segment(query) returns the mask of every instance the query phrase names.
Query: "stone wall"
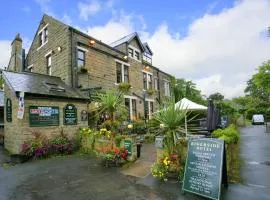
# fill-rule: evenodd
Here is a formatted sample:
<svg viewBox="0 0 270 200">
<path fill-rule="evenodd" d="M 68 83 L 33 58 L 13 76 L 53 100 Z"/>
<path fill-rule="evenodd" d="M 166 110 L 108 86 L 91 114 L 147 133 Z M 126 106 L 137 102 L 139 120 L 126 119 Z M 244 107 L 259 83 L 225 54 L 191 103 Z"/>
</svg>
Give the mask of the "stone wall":
<svg viewBox="0 0 270 200">
<path fill-rule="evenodd" d="M 66 84 L 71 85 L 71 52 L 70 43 L 71 45 L 69 27 L 58 21 L 46 15 L 45 14 L 38 28 L 37 33 L 43 28 L 43 27 L 47 25 L 48 33 L 48 42 L 44 45 L 41 48 L 39 42 L 38 34 L 35 35 L 33 41 L 26 58 L 26 67 L 32 65 L 34 66 L 32 72 L 44 74 L 47 74 L 47 64 L 46 55 L 51 51 L 52 65 L 52 75 L 60 77 Z M 61 51 L 58 50 L 58 47 L 60 47 Z"/>
<path fill-rule="evenodd" d="M 41 98 L 37 99 L 29 99 L 26 95 L 25 100 L 25 110 L 23 119 L 21 120 L 17 118 L 18 99 L 11 91 L 8 87 L 5 87 L 5 103 L 7 98 L 10 98 L 12 101 L 12 122 L 7 122 L 5 114 L 5 124 L 4 128 L 5 138 L 5 147 L 10 153 L 15 154 L 20 153 L 23 142 L 33 137 L 32 132 L 38 132 L 50 138 L 55 135 L 58 135 L 63 130 L 64 134 L 66 134 L 71 137 L 77 132 L 80 127 L 88 127 L 88 121 L 81 121 L 81 110 L 87 110 L 87 103 L 78 101 L 49 98 L 45 99 Z M 29 127 L 29 106 L 55 106 L 59 107 L 59 119 L 60 121 L 59 126 L 35 127 Z M 77 125 L 63 125 L 63 109 L 65 105 L 70 103 L 73 104 L 77 107 L 77 117 L 78 121 Z"/>
</svg>

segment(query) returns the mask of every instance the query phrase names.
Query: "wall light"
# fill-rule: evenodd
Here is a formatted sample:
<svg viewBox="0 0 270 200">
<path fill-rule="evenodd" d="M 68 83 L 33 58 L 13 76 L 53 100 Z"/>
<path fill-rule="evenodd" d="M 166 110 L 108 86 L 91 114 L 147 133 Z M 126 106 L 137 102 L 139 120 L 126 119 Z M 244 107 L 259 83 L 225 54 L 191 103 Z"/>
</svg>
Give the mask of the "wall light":
<svg viewBox="0 0 270 200">
<path fill-rule="evenodd" d="M 96 43 L 95 40 L 90 40 L 89 43 L 90 45 L 94 45 Z"/>
<path fill-rule="evenodd" d="M 58 52 L 61 52 L 62 51 L 62 47 L 58 46 L 57 48 Z"/>
<path fill-rule="evenodd" d="M 128 57 L 126 55 L 122 58 L 127 59 Z"/>
</svg>

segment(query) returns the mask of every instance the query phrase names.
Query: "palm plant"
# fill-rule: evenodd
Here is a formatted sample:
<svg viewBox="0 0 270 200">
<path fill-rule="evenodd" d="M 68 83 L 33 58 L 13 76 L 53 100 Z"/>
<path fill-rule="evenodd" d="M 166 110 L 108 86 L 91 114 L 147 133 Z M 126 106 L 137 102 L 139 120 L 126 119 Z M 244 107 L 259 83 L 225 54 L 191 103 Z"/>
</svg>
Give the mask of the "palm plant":
<svg viewBox="0 0 270 200">
<path fill-rule="evenodd" d="M 97 98 L 100 104 L 100 111 L 101 113 L 106 112 L 108 113 L 112 122 L 114 121 L 115 117 L 115 113 L 119 110 L 123 109 L 124 107 L 124 100 L 123 95 L 122 93 L 118 93 L 110 91 L 105 92 L 107 93 L 101 93 L 97 94 Z"/>
<path fill-rule="evenodd" d="M 154 115 L 154 119 L 158 121 L 159 123 L 164 125 L 166 135 L 165 144 L 166 147 L 171 154 L 173 150 L 176 145 L 176 138 L 177 140 L 176 133 L 177 131 L 183 133 L 185 130 L 180 127 L 184 124 L 185 118 L 187 114 L 187 109 L 181 107 L 175 107 L 175 100 L 174 98 L 170 98 L 167 105 L 161 107 Z"/>
</svg>

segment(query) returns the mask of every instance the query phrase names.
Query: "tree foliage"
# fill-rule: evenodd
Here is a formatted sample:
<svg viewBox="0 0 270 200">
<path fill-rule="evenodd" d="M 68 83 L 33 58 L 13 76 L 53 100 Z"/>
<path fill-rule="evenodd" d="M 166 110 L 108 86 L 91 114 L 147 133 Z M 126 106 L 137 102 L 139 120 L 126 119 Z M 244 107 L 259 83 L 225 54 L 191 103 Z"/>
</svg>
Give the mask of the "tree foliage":
<svg viewBox="0 0 270 200">
<path fill-rule="evenodd" d="M 258 68 L 258 72 L 253 75 L 251 79 L 247 81 L 247 86 L 245 90 L 246 96 L 240 97 L 233 99 L 233 101 L 243 106 L 248 118 L 252 118 L 250 117 L 254 114 L 260 113 L 263 114 L 270 116 L 270 60 L 265 62 L 260 66 Z"/>
<path fill-rule="evenodd" d="M 197 103 L 203 104 L 206 105 L 207 103 L 202 94 L 201 95 L 201 91 L 196 88 L 196 84 L 191 81 L 186 80 L 181 78 L 182 79 L 177 79 L 173 78 L 171 82 L 172 82 L 172 88 L 173 94 L 175 98 L 175 102 L 177 102 L 181 100 L 182 98 L 186 98 Z"/>
</svg>

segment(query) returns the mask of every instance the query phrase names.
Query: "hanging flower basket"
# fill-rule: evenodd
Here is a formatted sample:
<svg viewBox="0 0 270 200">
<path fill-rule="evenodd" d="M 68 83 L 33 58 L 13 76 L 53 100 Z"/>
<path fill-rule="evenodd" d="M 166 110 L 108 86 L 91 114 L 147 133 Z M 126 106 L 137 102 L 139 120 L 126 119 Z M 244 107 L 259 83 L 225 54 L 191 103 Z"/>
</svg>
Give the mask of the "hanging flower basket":
<svg viewBox="0 0 270 200">
<path fill-rule="evenodd" d="M 128 83 L 122 82 L 124 83 L 120 83 L 118 87 L 119 91 L 121 91 L 123 93 L 128 93 L 131 88 L 131 85 Z"/>
</svg>

